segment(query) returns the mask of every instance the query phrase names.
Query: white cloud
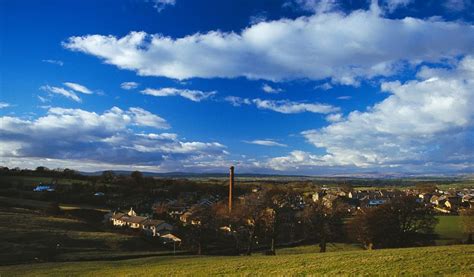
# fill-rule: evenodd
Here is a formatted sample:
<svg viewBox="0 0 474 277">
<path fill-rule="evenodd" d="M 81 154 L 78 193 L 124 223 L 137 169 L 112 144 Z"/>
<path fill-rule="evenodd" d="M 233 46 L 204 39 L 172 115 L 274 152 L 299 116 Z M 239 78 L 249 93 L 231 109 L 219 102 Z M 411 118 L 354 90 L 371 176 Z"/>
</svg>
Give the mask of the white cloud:
<svg viewBox="0 0 474 277">
<path fill-rule="evenodd" d="M 385 0 L 381 2 L 385 9 L 386 9 L 390 12 L 394 12 L 396 10 L 400 8 L 406 7 L 410 4 L 414 2 L 414 0 Z"/>
<path fill-rule="evenodd" d="M 321 158 L 316 155 L 313 155 L 303 151 L 296 150 L 291 152 L 288 156 L 283 156 L 269 159 L 265 166 L 273 169 L 282 171 L 287 170 L 299 170 L 303 167 L 308 167 L 321 166 L 325 164 L 321 160 Z"/>
<path fill-rule="evenodd" d="M 305 78 L 316 80 L 330 78 L 332 82 L 356 86 L 361 80 L 378 76 L 394 76 L 403 66 L 423 61 L 438 62 L 464 54 L 471 53 L 474 48 L 474 27 L 466 23 L 458 22 L 446 22 L 439 18 L 421 19 L 410 18 L 394 19 L 382 17 L 379 7 L 373 4 L 368 11 L 359 10 L 346 14 L 335 12 L 326 12 L 297 18 L 263 22 L 250 26 L 239 33 L 215 31 L 195 34 L 176 39 L 157 34 L 152 35 L 144 32 L 133 32 L 123 37 L 96 35 L 89 35 L 69 38 L 63 45 L 68 49 L 82 52 L 99 57 L 108 63 L 123 69 L 132 70 L 143 76 L 161 76 L 178 79 L 223 77 L 228 78 L 243 76 L 252 79 L 261 79 L 277 81 Z"/>
<path fill-rule="evenodd" d="M 453 70 L 424 67 L 418 74 L 419 80 L 408 81 L 404 83 L 398 82 L 387 82 L 382 84 L 382 90 L 391 93 L 386 99 L 370 108 L 365 112 L 353 111 L 344 120 L 333 123 L 328 126 L 318 130 L 309 130 L 302 133 L 308 141 L 317 147 L 325 150 L 327 154 L 316 159 L 327 165 L 352 165 L 360 167 L 404 167 L 408 170 L 412 170 L 417 167 L 439 165 L 447 170 L 451 167 L 455 168 L 472 167 L 474 160 L 474 143 L 472 139 L 474 135 L 474 95 L 472 89 L 474 85 L 474 57 L 465 57 Z"/>
<path fill-rule="evenodd" d="M 448 1 L 444 1 L 444 7 L 445 7 L 449 10 L 453 11 L 454 12 L 460 12 L 469 8 L 473 8 L 474 6 L 474 2 L 473 4 L 472 0 L 446 0 Z"/>
<path fill-rule="evenodd" d="M 124 82 L 120 84 L 120 86 L 122 89 L 129 90 L 137 88 L 139 85 L 139 83 L 135 82 Z"/>
<path fill-rule="evenodd" d="M 260 109 L 264 109 L 286 114 L 292 114 L 308 112 L 315 113 L 320 113 L 325 114 L 339 111 L 339 108 L 327 104 L 315 103 L 307 103 L 297 102 L 286 100 L 268 100 L 256 98 L 255 99 L 243 98 L 235 96 L 228 96 L 223 99 L 228 102 L 234 106 L 249 105 L 254 105 Z"/>
<path fill-rule="evenodd" d="M 281 113 L 287 114 L 291 114 L 307 112 L 316 113 L 321 113 L 325 114 L 333 112 L 338 112 L 339 108 L 330 105 L 318 103 L 304 103 L 296 102 L 285 100 L 280 100 L 276 101 L 272 100 L 262 100 L 257 98 L 252 101 L 259 109 L 266 109 Z"/>
<path fill-rule="evenodd" d="M 159 12 L 161 12 L 163 10 L 168 6 L 174 6 L 176 4 L 176 0 L 150 0 L 153 4 L 154 8 Z"/>
<path fill-rule="evenodd" d="M 338 122 L 343 120 L 343 115 L 341 113 L 337 113 L 335 114 L 331 114 L 327 116 L 326 115 L 326 120 L 329 122 Z"/>
<path fill-rule="evenodd" d="M 263 22 L 267 20 L 267 16 L 265 12 L 260 12 L 262 13 L 259 13 L 250 17 L 249 22 L 252 25 L 257 24 L 261 22 Z"/>
<path fill-rule="evenodd" d="M 46 85 L 42 86 L 41 85 L 40 89 L 47 92 L 55 94 L 58 94 L 71 99 L 77 102 L 82 102 L 81 98 L 74 92 L 70 90 L 64 89 L 64 88 Z"/>
<path fill-rule="evenodd" d="M 53 64 L 60 66 L 63 66 L 64 64 L 63 62 L 59 60 L 45 59 L 41 61 L 43 62 Z"/>
<path fill-rule="evenodd" d="M 145 88 L 147 89 L 141 91 L 142 94 L 150 95 L 159 97 L 172 96 L 180 96 L 184 98 L 188 99 L 192 101 L 199 102 L 210 97 L 211 97 L 217 93 L 214 91 L 209 92 L 205 92 L 197 90 L 180 89 L 174 88 L 163 88 L 159 89 Z"/>
<path fill-rule="evenodd" d="M 325 84 L 315 86 L 315 89 L 321 89 L 327 91 L 325 90 L 329 90 L 333 88 L 333 86 L 329 83 L 325 82 L 327 83 L 323 83 Z"/>
<path fill-rule="evenodd" d="M 251 100 L 247 98 L 243 98 L 235 96 L 228 96 L 224 98 L 224 100 L 230 103 L 235 107 L 240 106 L 245 104 L 246 105 L 251 105 L 252 103 L 252 101 Z"/>
<path fill-rule="evenodd" d="M 154 166 L 154 170 L 167 168 L 171 170 L 182 167 L 184 163 L 206 161 L 226 155 L 225 146 L 217 142 L 181 141 L 176 133 L 136 133 L 132 127 L 152 127 L 158 129 L 170 128 L 164 119 L 141 108 L 136 107 L 125 110 L 115 107 L 107 110 L 101 114 L 80 109 L 67 109 L 54 107 L 48 110 L 47 114 L 33 120 L 26 120 L 16 117 L 0 116 L 0 143 L 4 146 L 0 150 L 0 155 L 2 162 L 15 163 L 23 160 L 23 164 L 34 163 L 40 165 L 41 161 L 52 159 L 56 165 L 68 163 L 75 167 L 87 164 L 101 165 L 101 169 L 109 167 L 115 168 L 125 166 L 145 166 L 149 168 Z"/>
<path fill-rule="evenodd" d="M 133 107 L 129 109 L 129 113 L 128 113 L 131 117 L 133 124 L 139 126 L 145 126 L 152 127 L 160 129 L 165 129 L 169 128 L 169 126 L 166 121 L 162 118 L 152 113 L 141 108 L 135 107 Z"/>
<path fill-rule="evenodd" d="M 92 94 L 93 92 L 91 90 L 84 86 L 80 84 L 76 83 L 69 82 L 65 82 L 64 85 L 77 92 L 79 92 L 85 94 Z"/>
<path fill-rule="evenodd" d="M 272 87 L 271 86 L 267 84 L 263 84 L 262 86 L 262 90 L 267 93 L 275 93 L 275 94 L 284 91 L 280 88 L 276 88 Z"/>
<path fill-rule="evenodd" d="M 337 0 L 289 0 L 283 4 L 286 7 L 291 7 L 299 10 L 303 10 L 318 13 L 322 13 L 336 10 L 337 9 L 339 5 L 339 1 Z"/>
<path fill-rule="evenodd" d="M 340 96 L 336 98 L 339 100 L 349 100 L 353 98 L 350 96 Z"/>
<path fill-rule="evenodd" d="M 280 143 L 277 142 L 273 140 L 266 139 L 264 140 L 260 140 L 244 141 L 245 143 L 258 145 L 265 146 L 273 146 L 286 147 L 287 145 Z"/>
<path fill-rule="evenodd" d="M 11 106 L 9 103 L 4 102 L 0 102 L 0 109 L 7 108 Z"/>
</svg>

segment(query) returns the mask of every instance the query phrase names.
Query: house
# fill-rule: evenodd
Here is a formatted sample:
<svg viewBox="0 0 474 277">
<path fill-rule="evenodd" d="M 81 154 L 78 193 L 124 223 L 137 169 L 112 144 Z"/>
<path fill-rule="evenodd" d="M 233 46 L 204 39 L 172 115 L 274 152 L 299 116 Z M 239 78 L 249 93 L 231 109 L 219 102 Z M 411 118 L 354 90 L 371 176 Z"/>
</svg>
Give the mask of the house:
<svg viewBox="0 0 474 277">
<path fill-rule="evenodd" d="M 123 216 L 121 219 L 121 221 L 125 222 L 125 225 L 133 229 L 138 229 L 142 227 L 142 223 L 146 220 L 147 220 L 147 217 L 137 216 Z"/>
<path fill-rule="evenodd" d="M 39 184 L 41 185 L 37 185 L 33 190 L 33 191 L 38 192 L 53 192 L 56 190 L 50 185 L 45 185 Z"/>
<path fill-rule="evenodd" d="M 160 236 L 161 233 L 167 233 L 173 230 L 173 226 L 170 224 L 162 220 L 148 219 L 147 219 L 143 222 L 142 223 L 143 229 L 146 235 L 153 236 L 153 237 Z"/>
<path fill-rule="evenodd" d="M 163 241 L 165 244 L 170 243 L 176 244 L 177 243 L 181 243 L 181 239 L 178 237 L 170 233 L 168 234 L 166 234 L 160 237 Z"/>
<path fill-rule="evenodd" d="M 447 198 L 444 204 L 447 208 L 451 209 L 455 209 L 462 205 L 462 198 L 458 196 L 450 196 L 452 197 L 447 197 Z"/>
<path fill-rule="evenodd" d="M 110 218 L 110 220 L 114 226 L 119 226 L 121 227 L 125 225 L 125 222 L 124 222 L 120 219 L 127 214 L 119 212 L 114 212 Z"/>
</svg>

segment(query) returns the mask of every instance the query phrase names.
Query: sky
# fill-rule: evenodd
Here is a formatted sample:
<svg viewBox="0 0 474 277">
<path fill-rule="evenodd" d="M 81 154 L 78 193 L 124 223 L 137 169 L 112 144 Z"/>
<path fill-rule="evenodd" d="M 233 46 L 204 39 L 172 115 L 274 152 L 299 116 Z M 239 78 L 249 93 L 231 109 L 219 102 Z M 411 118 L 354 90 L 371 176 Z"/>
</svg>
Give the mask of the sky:
<svg viewBox="0 0 474 277">
<path fill-rule="evenodd" d="M 259 0 L 220 1 L 202 0 L 70 0 L 0 0 L 0 164 L 9 167 L 32 168 L 42 166 L 90 171 L 114 169 L 159 172 L 226 172 L 231 164 L 236 166 L 236 172 L 316 175 L 378 173 L 435 174 L 461 174 L 474 173 L 474 0 L 408 0 L 352 1 L 324 0 Z"/>
</svg>

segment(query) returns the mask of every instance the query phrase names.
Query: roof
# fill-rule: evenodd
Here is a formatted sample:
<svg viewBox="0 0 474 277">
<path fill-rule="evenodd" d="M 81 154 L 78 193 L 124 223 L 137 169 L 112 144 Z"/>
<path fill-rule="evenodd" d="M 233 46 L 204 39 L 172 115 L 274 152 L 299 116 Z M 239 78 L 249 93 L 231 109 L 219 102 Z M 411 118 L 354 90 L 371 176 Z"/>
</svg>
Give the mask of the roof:
<svg viewBox="0 0 474 277">
<path fill-rule="evenodd" d="M 156 226 L 161 224 L 166 223 L 164 220 L 148 219 L 146 221 L 142 223 L 143 225 L 150 226 Z"/>
<path fill-rule="evenodd" d="M 125 215 L 124 213 L 118 212 L 119 213 L 114 213 L 112 216 L 113 219 L 119 219 Z"/>
<path fill-rule="evenodd" d="M 138 224 L 148 219 L 146 217 L 138 216 L 125 216 L 121 218 L 122 221 L 130 223 L 134 223 Z"/>
<path fill-rule="evenodd" d="M 181 239 L 172 234 L 169 233 L 169 234 L 162 235 L 161 238 L 163 238 L 175 241 L 176 242 L 181 242 Z"/>
</svg>

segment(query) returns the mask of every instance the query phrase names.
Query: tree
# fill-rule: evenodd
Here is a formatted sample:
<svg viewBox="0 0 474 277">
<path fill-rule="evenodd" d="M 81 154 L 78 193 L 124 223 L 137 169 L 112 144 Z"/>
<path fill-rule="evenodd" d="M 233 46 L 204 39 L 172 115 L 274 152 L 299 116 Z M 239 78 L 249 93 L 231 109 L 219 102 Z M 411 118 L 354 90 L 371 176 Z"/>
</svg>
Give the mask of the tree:
<svg viewBox="0 0 474 277">
<path fill-rule="evenodd" d="M 271 255 L 276 255 L 275 248 L 277 236 L 283 233 L 291 235 L 294 230 L 295 216 L 295 205 L 298 194 L 291 190 L 287 189 L 270 189 L 262 194 L 265 209 L 261 217 L 263 230 L 270 238 L 270 249 L 267 253 Z"/>
<path fill-rule="evenodd" d="M 134 171 L 131 173 L 131 177 L 135 182 L 137 184 L 142 184 L 143 180 L 143 174 L 139 171 Z"/>
<path fill-rule="evenodd" d="M 116 177 L 114 172 L 109 170 L 110 171 L 103 171 L 101 177 L 102 180 L 108 183 L 112 182 L 115 178 Z"/>
<path fill-rule="evenodd" d="M 433 193 L 435 192 L 437 188 L 436 185 L 427 183 L 418 183 L 415 185 L 415 189 L 422 193 Z"/>
<path fill-rule="evenodd" d="M 258 231 L 264 226 L 266 213 L 263 203 L 256 194 L 251 194 L 245 198 L 245 203 L 240 203 L 234 207 L 230 216 L 231 225 L 236 229 L 235 231 L 239 233 L 237 239 L 243 237 L 247 246 L 246 254 L 251 255 L 255 243 L 255 239 Z"/>
<path fill-rule="evenodd" d="M 312 236 L 313 237 L 319 240 L 320 252 L 326 252 L 326 245 L 328 241 L 337 238 L 338 234 L 342 234 L 343 218 L 345 216 L 347 209 L 341 204 L 335 203 L 329 207 L 324 205 L 320 200 L 316 202 L 309 202 L 303 210 L 303 221 L 308 228 Z"/>
<path fill-rule="evenodd" d="M 466 242 L 469 244 L 473 243 L 474 225 L 474 208 L 470 208 L 464 210 L 460 212 L 461 218 L 461 223 L 463 230 L 468 236 L 468 238 Z"/>
<path fill-rule="evenodd" d="M 433 231 L 437 221 L 431 209 L 417 202 L 415 197 L 411 196 L 404 196 L 406 197 L 395 198 L 379 207 L 364 209 L 352 219 L 349 225 L 349 233 L 353 235 L 354 239 L 362 243 L 369 249 L 373 248 L 400 247 L 421 244 L 425 244 L 433 238 Z"/>
<path fill-rule="evenodd" d="M 35 171 L 39 173 L 43 173 L 48 171 L 50 170 L 46 167 L 42 166 L 38 166 Z"/>
<path fill-rule="evenodd" d="M 216 238 L 216 230 L 215 213 L 213 208 L 200 207 L 194 211 L 191 219 L 191 223 L 184 228 L 188 229 L 188 242 L 195 248 L 198 255 L 203 254 L 208 245 L 212 240 Z"/>
</svg>

